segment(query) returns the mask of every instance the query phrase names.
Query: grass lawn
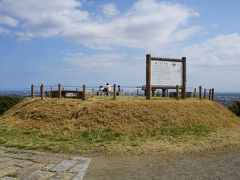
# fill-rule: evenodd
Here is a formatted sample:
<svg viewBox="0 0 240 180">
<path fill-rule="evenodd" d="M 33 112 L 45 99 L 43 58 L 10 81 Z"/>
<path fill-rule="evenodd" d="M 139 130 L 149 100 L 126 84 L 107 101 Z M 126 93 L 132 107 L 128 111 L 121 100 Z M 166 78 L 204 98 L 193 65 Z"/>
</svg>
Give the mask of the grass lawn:
<svg viewBox="0 0 240 180">
<path fill-rule="evenodd" d="M 198 100 L 157 100 L 147 101 L 143 99 L 125 98 L 114 101 L 96 98 L 84 102 L 79 100 L 67 99 L 25 99 L 4 114 L 0 119 L 0 144 L 5 146 L 54 152 L 90 154 L 144 154 L 156 152 L 189 152 L 221 147 L 235 147 L 240 145 L 238 141 L 240 137 L 240 122 L 238 117 L 222 106 L 216 103 L 205 100 L 202 101 Z"/>
</svg>

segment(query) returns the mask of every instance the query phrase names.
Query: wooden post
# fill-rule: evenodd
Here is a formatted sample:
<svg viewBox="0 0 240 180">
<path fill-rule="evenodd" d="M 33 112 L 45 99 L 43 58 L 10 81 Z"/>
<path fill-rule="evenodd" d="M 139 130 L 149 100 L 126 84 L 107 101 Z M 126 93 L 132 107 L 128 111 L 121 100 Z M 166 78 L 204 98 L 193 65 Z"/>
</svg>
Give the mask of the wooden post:
<svg viewBox="0 0 240 180">
<path fill-rule="evenodd" d="M 156 89 L 152 88 L 151 87 L 152 96 L 153 98 L 156 94 L 155 95 Z"/>
<path fill-rule="evenodd" d="M 206 89 L 204 89 L 204 99 L 206 99 Z"/>
<path fill-rule="evenodd" d="M 58 84 L 58 98 L 61 98 L 61 84 Z"/>
<path fill-rule="evenodd" d="M 202 86 L 199 86 L 199 99 L 202 100 Z"/>
<path fill-rule="evenodd" d="M 34 93 L 34 85 L 32 83 L 31 88 L 31 98 L 34 98 L 35 94 Z"/>
<path fill-rule="evenodd" d="M 113 96 L 113 100 L 116 100 L 116 84 L 114 84 L 114 86 L 113 91 L 114 89 Z"/>
<path fill-rule="evenodd" d="M 52 94 L 53 88 L 51 85 L 50 90 L 50 98 L 52 98 Z"/>
<path fill-rule="evenodd" d="M 179 100 L 179 85 L 176 85 L 176 99 Z"/>
<path fill-rule="evenodd" d="M 212 95 L 211 100 L 214 101 L 214 88 L 212 88 Z"/>
<path fill-rule="evenodd" d="M 83 92 L 82 96 L 82 100 L 85 101 L 86 99 L 86 85 L 83 85 L 83 89 L 82 94 Z"/>
<path fill-rule="evenodd" d="M 162 89 L 162 97 L 166 97 L 166 89 Z"/>
<path fill-rule="evenodd" d="M 186 99 L 186 57 L 182 57 L 182 66 L 183 70 L 182 81 L 182 98 L 185 99 Z"/>
<path fill-rule="evenodd" d="M 151 56 L 152 55 L 148 54 L 146 56 L 146 88 L 145 86 L 146 90 L 145 88 L 146 92 L 146 99 L 149 100 L 151 99 Z"/>
<path fill-rule="evenodd" d="M 44 86 L 45 85 L 41 84 L 40 89 L 40 94 L 42 100 L 44 97 Z"/>
<path fill-rule="evenodd" d="M 137 89 L 137 96 L 139 96 L 139 89 Z"/>
<path fill-rule="evenodd" d="M 94 96 L 94 88 L 92 88 L 92 96 Z"/>
<path fill-rule="evenodd" d="M 196 98 L 196 88 L 194 88 L 194 92 L 193 97 Z"/>
<path fill-rule="evenodd" d="M 209 100 L 211 100 L 211 95 L 212 97 L 211 93 L 212 95 L 212 91 L 213 90 L 209 89 Z"/>
</svg>

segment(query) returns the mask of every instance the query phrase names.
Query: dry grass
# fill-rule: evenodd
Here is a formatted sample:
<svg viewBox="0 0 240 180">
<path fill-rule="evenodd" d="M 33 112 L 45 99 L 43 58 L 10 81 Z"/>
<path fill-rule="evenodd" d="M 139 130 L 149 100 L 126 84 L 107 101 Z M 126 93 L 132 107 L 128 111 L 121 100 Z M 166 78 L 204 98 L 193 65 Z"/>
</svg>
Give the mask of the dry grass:
<svg viewBox="0 0 240 180">
<path fill-rule="evenodd" d="M 194 151 L 225 146 L 231 147 L 240 145 L 236 139 L 240 139 L 240 134 L 239 130 L 240 124 L 239 118 L 219 104 L 206 100 L 201 101 L 192 99 L 186 100 L 155 100 L 147 101 L 141 98 L 124 98 L 114 101 L 100 97 L 83 102 L 79 100 L 67 99 L 25 99 L 3 115 L 0 121 L 0 143 L 10 146 L 16 146 L 24 148 L 37 149 L 59 152 L 84 153 L 102 152 L 109 153 L 134 153 L 136 154 L 163 151 L 177 151 Z"/>
</svg>

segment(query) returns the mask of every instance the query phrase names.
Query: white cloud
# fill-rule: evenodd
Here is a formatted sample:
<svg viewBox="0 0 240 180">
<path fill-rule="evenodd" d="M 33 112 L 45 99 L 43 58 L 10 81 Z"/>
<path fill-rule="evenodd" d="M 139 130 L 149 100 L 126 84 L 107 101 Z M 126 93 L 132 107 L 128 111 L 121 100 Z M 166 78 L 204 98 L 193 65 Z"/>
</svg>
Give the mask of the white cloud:
<svg viewBox="0 0 240 180">
<path fill-rule="evenodd" d="M 53 0 L 49 1 L 35 0 L 26 0 L 22 1 L 8 0 L 2 0 L 0 3 L 0 16 L 4 15 L 11 18 L 16 19 L 21 22 L 21 31 L 16 33 L 21 38 L 25 39 L 29 39 L 35 37 L 47 37 L 56 36 L 60 34 L 73 26 L 80 23 L 88 18 L 88 12 L 80 10 L 81 4 L 78 0 L 70 0 L 66 1 L 62 0 Z"/>
<path fill-rule="evenodd" d="M 7 16 L 0 16 L 0 24 L 2 24 L 12 27 L 17 27 L 19 23 L 18 22 L 17 20 L 11 17 Z"/>
<path fill-rule="evenodd" d="M 0 28 L 0 36 L 2 34 L 6 34 L 10 32 L 6 29 L 1 27 Z"/>
<path fill-rule="evenodd" d="M 196 12 L 184 6 L 176 4 L 170 4 L 153 0 L 145 1 L 147 0 L 141 0 L 136 2 L 132 8 L 130 8 L 128 12 L 119 17 L 109 20 L 110 19 L 99 21 L 92 21 L 84 23 L 81 28 L 71 29 L 64 34 L 65 36 L 83 44 L 89 47 L 102 48 L 107 48 L 117 46 L 148 49 L 157 49 L 171 45 L 172 43 L 177 44 L 198 31 L 199 31 L 199 27 L 195 27 L 187 26 L 187 21 L 192 17 L 197 15 Z"/>
<path fill-rule="evenodd" d="M 240 36 L 237 32 L 233 34 L 219 35 L 213 38 L 207 39 L 202 42 L 179 49 L 179 53 L 183 56 L 187 56 L 187 72 L 188 86 L 197 86 L 201 85 L 205 88 L 209 88 L 212 87 L 216 88 L 216 91 L 239 91 L 240 79 L 236 77 L 240 77 L 240 70 L 239 72 L 240 64 Z"/>
<path fill-rule="evenodd" d="M 108 3 L 110 4 L 106 4 L 102 6 L 102 13 L 106 15 L 107 16 L 115 16 L 119 14 L 120 13 L 115 4 L 113 3 Z"/>
<path fill-rule="evenodd" d="M 183 48 L 182 52 L 183 56 L 184 54 L 188 56 L 189 62 L 191 65 L 203 67 L 222 67 L 226 68 L 230 66 L 234 67 L 235 66 L 239 67 L 240 65 L 240 35 L 237 33 L 233 33 L 235 34 L 220 35 L 214 38 L 209 39 L 197 44 L 193 45 Z"/>
<path fill-rule="evenodd" d="M 156 0 L 137 0 L 134 4 L 126 13 L 122 13 L 121 16 L 115 16 L 110 19 L 104 16 L 99 18 L 92 15 L 81 7 L 80 1 L 76 0 L 70 0 L 66 1 L 62 0 L 53 0 L 44 2 L 41 0 L 26 0 L 22 1 L 8 0 L 0 0 L 0 14 L 15 19 L 20 22 L 20 27 L 15 32 L 19 39 L 29 39 L 37 37 L 49 37 L 60 36 L 76 42 L 88 47 L 104 49 L 118 47 L 122 47 L 143 48 L 147 50 L 152 49 L 158 49 L 162 47 L 167 47 L 180 42 L 199 31 L 199 27 L 189 26 L 188 22 L 190 18 L 198 15 L 197 12 L 187 7 L 178 4 L 168 3 Z M 105 14 L 112 15 L 119 13 L 116 6 L 113 4 L 104 5 Z"/>
<path fill-rule="evenodd" d="M 67 53 L 64 58 L 63 61 L 65 63 L 69 65 L 74 72 L 74 69 L 80 70 L 93 71 L 106 71 L 108 67 L 109 68 L 114 67 L 120 64 L 121 64 L 125 63 L 121 60 L 124 59 L 125 55 L 121 54 L 108 54 L 110 53 L 91 54 L 85 55 L 84 53 L 81 52 L 77 53 Z"/>
</svg>

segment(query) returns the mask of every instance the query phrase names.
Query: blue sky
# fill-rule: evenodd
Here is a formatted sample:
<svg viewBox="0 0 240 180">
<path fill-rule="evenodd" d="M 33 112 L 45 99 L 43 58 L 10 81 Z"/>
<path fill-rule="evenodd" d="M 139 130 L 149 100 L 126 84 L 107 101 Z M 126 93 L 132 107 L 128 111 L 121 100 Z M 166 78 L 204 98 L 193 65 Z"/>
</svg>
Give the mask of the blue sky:
<svg viewBox="0 0 240 180">
<path fill-rule="evenodd" d="M 28 88 L 31 83 L 52 85 L 59 83 L 66 85 L 99 85 L 107 82 L 125 85 L 141 85 L 145 83 L 145 55 L 149 53 L 156 56 L 181 58 L 183 56 L 187 56 L 187 87 L 195 87 L 201 85 L 206 88 L 215 87 L 217 91 L 240 92 L 240 37 L 239 10 L 240 0 L 170 0 L 163 1 L 157 0 L 123 0 L 119 1 L 103 0 L 54 0 L 50 1 L 36 0 L 26 0 L 22 1 L 10 0 L 0 0 L 0 59 L 1 65 L 0 70 L 0 88 Z"/>
</svg>

